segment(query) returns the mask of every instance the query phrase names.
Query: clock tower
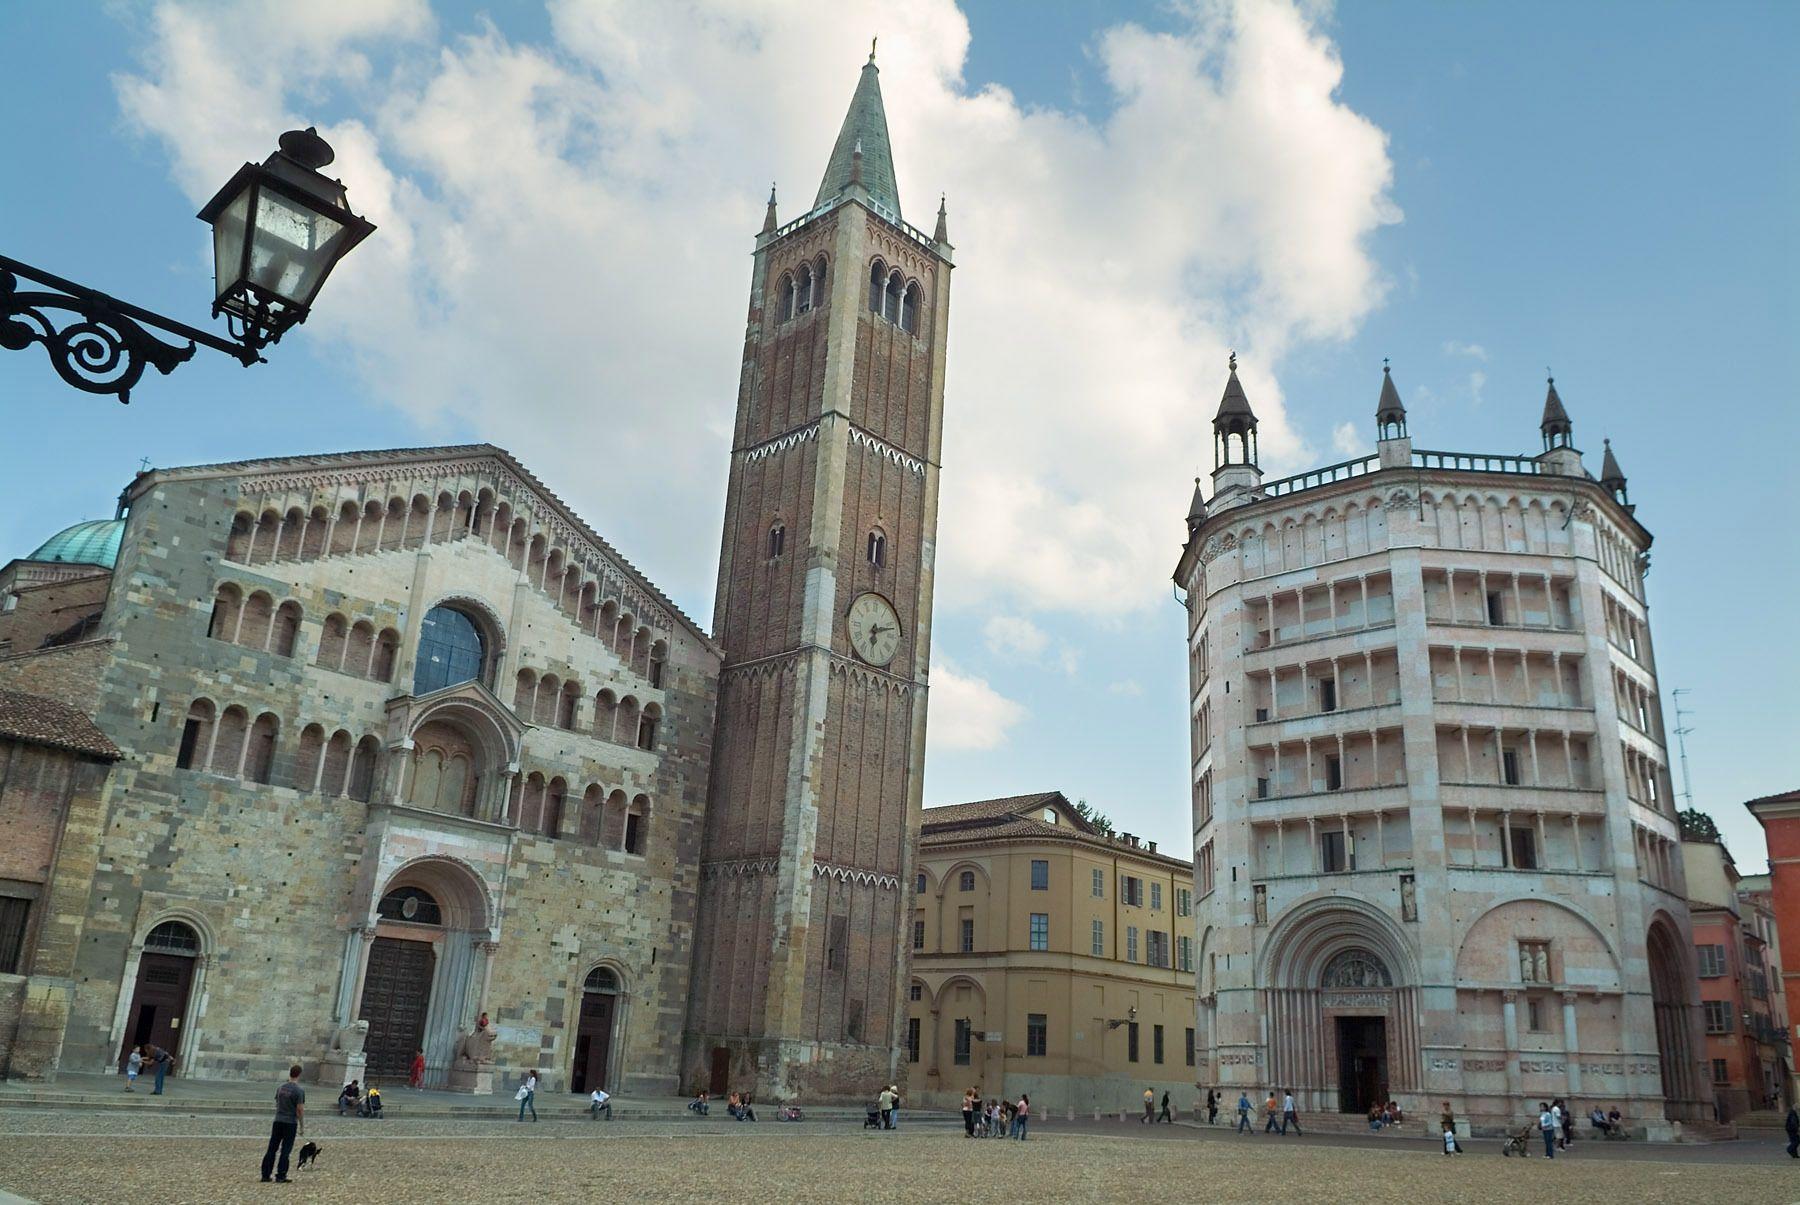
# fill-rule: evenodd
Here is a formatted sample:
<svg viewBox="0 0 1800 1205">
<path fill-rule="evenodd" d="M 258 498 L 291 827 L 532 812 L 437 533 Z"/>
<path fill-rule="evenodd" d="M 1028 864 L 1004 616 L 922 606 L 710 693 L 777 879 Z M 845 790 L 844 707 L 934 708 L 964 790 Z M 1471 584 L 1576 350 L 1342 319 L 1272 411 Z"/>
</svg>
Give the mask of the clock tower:
<svg viewBox="0 0 1800 1205">
<path fill-rule="evenodd" d="M 903 221 L 874 54 L 870 54 L 812 207 L 781 225 L 773 193 L 755 248 L 714 618 L 715 637 L 727 652 L 720 683 L 684 1060 L 684 1086 L 753 1091 L 765 1099 L 866 1097 L 874 1084 L 896 1082 L 905 1039 L 913 862 L 919 833 L 951 249 L 942 205 L 930 236 Z"/>
</svg>

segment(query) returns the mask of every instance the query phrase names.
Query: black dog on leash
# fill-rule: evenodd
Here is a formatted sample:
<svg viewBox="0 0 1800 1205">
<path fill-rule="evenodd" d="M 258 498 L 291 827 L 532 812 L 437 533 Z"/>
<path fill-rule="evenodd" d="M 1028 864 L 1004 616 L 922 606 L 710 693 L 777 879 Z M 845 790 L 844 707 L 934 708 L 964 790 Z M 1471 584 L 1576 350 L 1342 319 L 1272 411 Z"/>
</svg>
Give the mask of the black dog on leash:
<svg viewBox="0 0 1800 1205">
<path fill-rule="evenodd" d="M 314 1142 L 308 1141 L 300 1150 L 297 1163 L 297 1169 L 303 1169 L 316 1161 L 321 1151 L 319 1145 Z"/>
</svg>

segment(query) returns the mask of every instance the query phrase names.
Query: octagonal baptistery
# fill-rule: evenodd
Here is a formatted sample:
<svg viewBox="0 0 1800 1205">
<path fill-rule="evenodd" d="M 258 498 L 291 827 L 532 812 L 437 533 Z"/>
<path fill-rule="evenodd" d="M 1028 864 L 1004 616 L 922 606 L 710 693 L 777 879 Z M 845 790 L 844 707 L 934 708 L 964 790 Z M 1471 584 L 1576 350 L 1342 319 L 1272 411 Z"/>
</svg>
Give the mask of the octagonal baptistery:
<svg viewBox="0 0 1800 1205">
<path fill-rule="evenodd" d="M 1235 1091 L 1293 1090 L 1302 1111 L 1362 1114 L 1390 1099 L 1429 1125 L 1444 1101 L 1478 1125 L 1514 1124 L 1551 1098 L 1613 1106 L 1654 1134 L 1710 1114 L 1710 1088 L 1695 1068 L 1701 1046 L 1697 988 L 1644 588 L 1651 534 L 1638 522 L 1610 446 L 1599 481 L 1587 474 L 1553 381 L 1545 398 L 1542 453 L 1531 457 L 1415 451 L 1395 383 L 1383 372 L 1376 455 L 1265 483 L 1256 461 L 1256 420 L 1234 362 L 1215 425 L 1213 493 L 1196 488 L 1176 579 L 1188 606 L 1200 1082 Z"/>
<path fill-rule="evenodd" d="M 477 445 L 278 458 L 146 471 L 126 488 L 103 612 L 84 642 L 0 660 L 0 681 L 60 694 L 86 711 L 125 751 L 91 858 L 92 890 L 59 898 L 54 923 L 83 926 L 62 1066 L 85 1071 L 115 1068 L 129 1047 L 148 1041 L 177 1053 L 181 1075 L 278 1079 L 296 1058 L 321 1080 L 406 1081 L 421 1052 L 425 1087 L 495 1091 L 535 1067 L 546 1090 L 675 1091 L 720 650 L 692 620 L 509 453 Z"/>
</svg>

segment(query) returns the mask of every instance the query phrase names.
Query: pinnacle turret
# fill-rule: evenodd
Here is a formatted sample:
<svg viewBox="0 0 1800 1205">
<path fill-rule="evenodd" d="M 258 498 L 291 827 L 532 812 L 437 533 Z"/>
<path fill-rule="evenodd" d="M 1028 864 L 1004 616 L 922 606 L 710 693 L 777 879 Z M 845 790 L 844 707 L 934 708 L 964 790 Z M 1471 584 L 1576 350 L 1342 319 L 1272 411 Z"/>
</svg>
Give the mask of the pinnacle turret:
<svg viewBox="0 0 1800 1205">
<path fill-rule="evenodd" d="M 1627 481 L 1610 446 L 1610 438 L 1603 441 L 1605 449 L 1599 483 L 1621 503 L 1629 508 Z"/>
<path fill-rule="evenodd" d="M 1392 379 L 1388 362 L 1384 358 L 1383 377 L 1376 415 L 1379 439 L 1402 438 L 1406 436 L 1406 411 Z"/>
<path fill-rule="evenodd" d="M 1540 427 L 1546 451 L 1564 447 L 1572 447 L 1572 422 L 1557 393 L 1553 375 L 1548 377 L 1546 397 Z"/>
</svg>

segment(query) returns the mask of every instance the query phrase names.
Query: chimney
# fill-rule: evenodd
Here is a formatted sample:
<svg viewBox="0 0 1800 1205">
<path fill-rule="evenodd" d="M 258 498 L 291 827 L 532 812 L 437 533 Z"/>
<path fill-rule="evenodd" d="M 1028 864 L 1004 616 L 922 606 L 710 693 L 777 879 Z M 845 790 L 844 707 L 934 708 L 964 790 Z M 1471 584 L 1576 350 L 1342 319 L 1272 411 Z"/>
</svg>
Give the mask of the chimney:
<svg viewBox="0 0 1800 1205">
<path fill-rule="evenodd" d="M 1149 841 L 1147 844 L 1148 851 L 1152 853 L 1157 853 L 1157 842 L 1153 841 Z"/>
</svg>

